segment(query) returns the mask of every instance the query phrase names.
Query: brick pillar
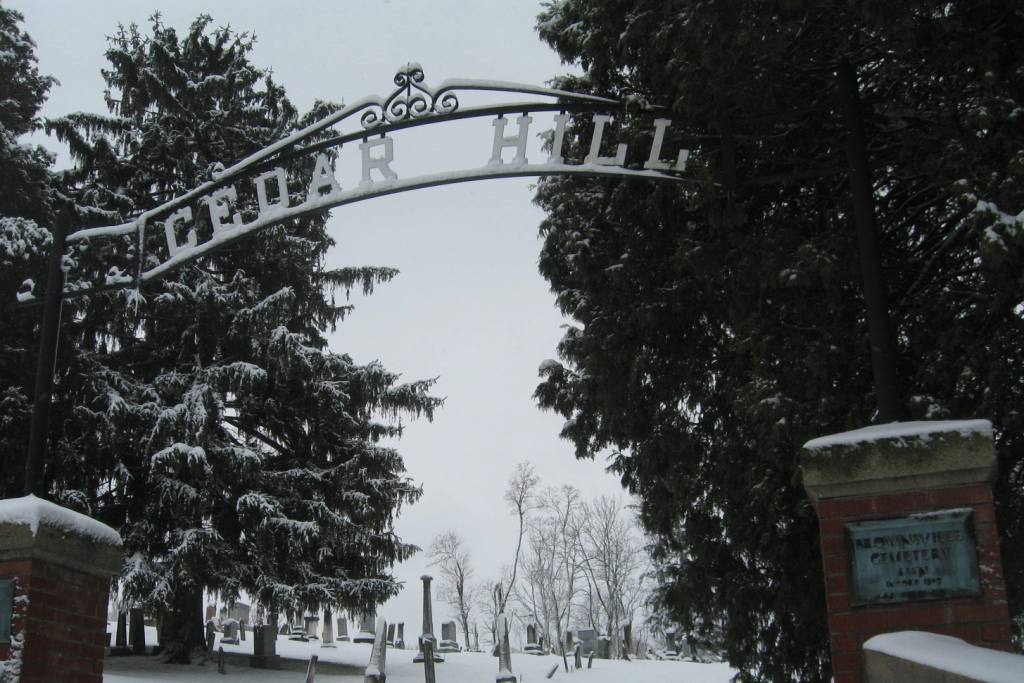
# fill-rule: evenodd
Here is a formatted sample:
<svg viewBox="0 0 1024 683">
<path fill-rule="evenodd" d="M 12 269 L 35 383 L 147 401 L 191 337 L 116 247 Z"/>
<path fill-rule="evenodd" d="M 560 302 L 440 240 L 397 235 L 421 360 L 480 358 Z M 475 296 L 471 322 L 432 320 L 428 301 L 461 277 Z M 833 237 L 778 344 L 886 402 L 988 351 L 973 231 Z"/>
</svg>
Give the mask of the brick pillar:
<svg viewBox="0 0 1024 683">
<path fill-rule="evenodd" d="M 861 683 L 863 667 L 862 643 L 875 634 L 916 629 L 955 636 L 975 645 L 1010 650 L 1009 617 L 991 486 L 996 460 L 988 420 L 960 421 L 893 423 L 815 439 L 805 444 L 802 466 L 805 486 L 815 503 L 818 515 L 835 683 Z"/>
<path fill-rule="evenodd" d="M 14 607 L 10 642 L 0 645 L 0 660 L 10 669 L 20 669 L 20 683 L 102 683 L 103 648 L 107 645 L 106 622 L 110 577 L 120 571 L 121 539 L 115 531 L 87 517 L 33 496 L 0 501 L 0 582 L 12 581 Z"/>
</svg>

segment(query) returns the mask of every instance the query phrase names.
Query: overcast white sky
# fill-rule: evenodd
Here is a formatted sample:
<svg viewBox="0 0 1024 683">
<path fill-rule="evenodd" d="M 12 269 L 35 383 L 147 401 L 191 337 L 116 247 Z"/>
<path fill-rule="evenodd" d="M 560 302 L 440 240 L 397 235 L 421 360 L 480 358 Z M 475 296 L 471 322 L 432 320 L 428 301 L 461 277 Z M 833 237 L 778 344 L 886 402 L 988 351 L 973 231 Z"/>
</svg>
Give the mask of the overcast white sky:
<svg viewBox="0 0 1024 683">
<path fill-rule="evenodd" d="M 397 525 L 401 537 L 426 549 L 435 535 L 450 528 L 464 536 L 473 554 L 478 579 L 495 578 L 514 553 L 516 525 L 502 502 L 502 492 L 517 460 L 532 461 L 545 484 L 573 483 L 590 496 L 621 492 L 617 479 L 603 472 L 603 463 L 575 461 L 570 445 L 557 439 L 561 418 L 538 411 L 531 397 L 540 361 L 554 356 L 563 321 L 537 267 L 541 211 L 531 203 L 530 179 L 502 179 L 406 193 L 336 208 L 329 229 L 338 243 L 329 265 L 385 265 L 399 268 L 402 275 L 367 299 L 353 296 L 358 309 L 331 337 L 331 348 L 365 362 L 375 359 L 409 379 L 439 377 L 436 393 L 448 399 L 433 423 L 413 422 L 398 445 L 411 476 L 425 488 L 419 503 L 403 511 Z M 25 15 L 25 27 L 36 42 L 41 71 L 59 78 L 43 113 L 50 117 L 74 111 L 104 111 L 102 75 L 106 37 L 121 23 L 148 24 L 147 17 L 158 8 L 166 23 L 183 31 L 199 13 L 209 12 L 218 24 L 256 33 L 258 40 L 252 59 L 260 67 L 270 67 L 301 112 L 318 99 L 350 102 L 368 94 L 388 95 L 397 66 L 414 60 L 423 66 L 428 84 L 459 76 L 540 84 L 566 70 L 555 54 L 539 41 L 533 28 L 541 4 L 525 0 L 457 0 L 350 2 L 103 1 L 5 0 Z M 490 152 L 490 122 L 428 140 L 396 137 L 396 172 L 403 173 L 399 160 L 440 171 L 483 164 Z M 421 619 L 419 575 L 429 570 L 424 552 L 396 569 L 407 590 L 382 608 L 383 617 L 407 623 L 407 640 L 416 634 Z M 435 598 L 435 633 L 452 612 Z M 551 126 L 537 115 L 537 129 Z"/>
</svg>

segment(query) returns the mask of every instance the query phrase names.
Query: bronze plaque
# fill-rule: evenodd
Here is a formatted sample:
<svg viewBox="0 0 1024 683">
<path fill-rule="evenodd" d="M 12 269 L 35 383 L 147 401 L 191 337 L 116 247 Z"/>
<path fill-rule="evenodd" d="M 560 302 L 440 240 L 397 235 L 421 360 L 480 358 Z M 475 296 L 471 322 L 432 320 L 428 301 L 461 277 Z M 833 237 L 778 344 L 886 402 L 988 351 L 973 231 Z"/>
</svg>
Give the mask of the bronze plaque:
<svg viewBox="0 0 1024 683">
<path fill-rule="evenodd" d="M 970 509 L 956 509 L 917 514 L 895 519 L 847 523 L 845 527 L 850 547 L 850 604 L 854 606 L 980 595 L 980 577 Z"/>
</svg>

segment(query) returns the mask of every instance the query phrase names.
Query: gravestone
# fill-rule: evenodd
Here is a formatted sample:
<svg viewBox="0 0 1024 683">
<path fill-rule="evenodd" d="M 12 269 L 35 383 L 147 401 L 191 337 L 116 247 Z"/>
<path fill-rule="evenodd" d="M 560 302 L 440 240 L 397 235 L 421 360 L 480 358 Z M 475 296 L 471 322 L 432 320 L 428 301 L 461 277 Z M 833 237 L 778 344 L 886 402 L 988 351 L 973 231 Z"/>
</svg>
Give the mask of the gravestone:
<svg viewBox="0 0 1024 683">
<path fill-rule="evenodd" d="M 352 642 L 357 643 L 366 643 L 373 644 L 375 636 L 374 631 L 376 618 L 372 612 L 361 615 L 359 631 L 352 637 Z"/>
<path fill-rule="evenodd" d="M 389 646 L 395 647 L 396 624 L 392 623 L 388 625 L 387 636 L 386 641 Z"/>
<path fill-rule="evenodd" d="M 208 621 L 213 620 L 216 615 L 216 605 L 207 605 L 205 611 L 205 620 Z"/>
<path fill-rule="evenodd" d="M 422 660 L 424 665 L 424 677 L 425 683 L 436 683 L 435 666 L 435 658 L 433 650 L 433 640 L 430 638 L 424 639 L 420 638 L 420 644 L 423 654 Z"/>
<path fill-rule="evenodd" d="M 526 638 L 527 641 L 523 648 L 523 652 L 526 654 L 538 655 L 542 654 L 542 648 L 537 641 L 537 625 L 530 623 L 532 624 L 527 624 L 526 633 L 527 631 Z"/>
<path fill-rule="evenodd" d="M 272 625 L 264 625 L 254 628 L 254 653 L 250 660 L 251 667 L 265 669 L 281 669 L 280 657 L 276 652 L 277 629 Z"/>
<path fill-rule="evenodd" d="M 252 614 L 251 616 L 252 609 L 250 605 L 242 602 L 236 602 L 227 610 L 227 617 L 232 618 L 242 623 L 250 623 Z"/>
<path fill-rule="evenodd" d="M 457 629 L 455 621 L 449 621 L 442 624 L 442 636 L 438 646 L 438 652 L 446 653 L 462 651 L 457 642 Z"/>
<path fill-rule="evenodd" d="M 573 632 L 570 630 L 565 631 L 565 652 L 572 652 L 573 648 L 574 640 Z"/>
<path fill-rule="evenodd" d="M 497 622 L 498 658 L 499 669 L 496 679 L 496 683 L 516 683 L 517 679 L 512 671 L 511 660 L 511 654 L 508 629 L 508 622 L 503 612 L 498 615 Z"/>
<path fill-rule="evenodd" d="M 371 652 L 369 663 L 365 671 L 364 683 L 386 683 L 386 654 L 387 648 L 386 637 L 387 625 L 384 619 L 380 617 L 375 624 L 375 637 Z"/>
<path fill-rule="evenodd" d="M 395 647 L 398 649 L 405 649 L 404 632 L 404 622 L 399 622 L 397 630 L 397 639 L 395 642 Z"/>
<path fill-rule="evenodd" d="M 337 640 L 340 642 L 349 642 L 350 638 L 348 634 L 347 623 L 347 617 L 339 617 L 337 620 Z"/>
<path fill-rule="evenodd" d="M 308 640 L 309 639 L 319 639 L 317 633 L 319 626 L 319 616 L 306 616 L 304 619 L 304 632 Z"/>
<path fill-rule="evenodd" d="M 205 632 L 205 636 L 207 652 L 213 653 L 214 647 L 216 635 L 216 629 L 213 620 L 206 621 Z"/>
<path fill-rule="evenodd" d="M 228 619 L 222 623 L 223 634 L 220 641 L 222 645 L 238 645 L 240 641 L 238 636 L 239 628 L 239 622 L 234 619 Z"/>
<path fill-rule="evenodd" d="M 419 650 L 413 659 L 414 663 L 419 663 L 424 662 L 424 642 L 429 641 L 431 645 L 430 649 L 431 659 L 435 662 L 443 662 L 444 658 L 442 654 L 435 651 L 433 646 L 436 641 L 432 631 L 432 606 L 430 585 L 433 578 L 428 575 L 424 575 L 420 577 L 423 584 L 423 630 L 419 639 Z"/>
<path fill-rule="evenodd" d="M 595 655 L 599 658 L 604 659 L 608 659 L 610 655 L 610 638 L 605 635 L 601 635 L 596 642 L 596 651 L 591 651 L 591 655 Z"/>
<path fill-rule="evenodd" d="M 312 655 L 309 660 L 307 667 L 305 679 L 305 683 L 315 683 L 316 666 L 318 661 L 318 655 Z"/>
<path fill-rule="evenodd" d="M 240 641 L 245 642 L 246 640 L 246 620 L 239 620 L 239 633 Z"/>
<path fill-rule="evenodd" d="M 292 628 L 288 623 L 284 623 L 286 624 L 282 624 L 278 630 L 279 635 L 290 635 Z"/>
<path fill-rule="evenodd" d="M 275 637 L 279 634 L 277 627 L 279 616 L 277 612 L 272 611 L 268 615 L 267 620 L 267 624 L 272 626 Z"/>
<path fill-rule="evenodd" d="M 579 629 L 576 634 L 577 639 L 579 640 L 582 648 L 582 652 L 584 655 L 597 651 L 597 632 L 593 629 Z"/>
<path fill-rule="evenodd" d="M 678 652 L 677 637 L 676 631 L 672 630 L 667 630 L 665 633 L 665 656 L 670 657 L 677 656 Z"/>
<path fill-rule="evenodd" d="M 146 646 L 145 639 L 145 628 L 143 611 L 141 607 L 134 607 L 129 610 L 129 639 L 132 654 L 140 655 L 145 653 Z"/>
<path fill-rule="evenodd" d="M 118 612 L 117 624 L 115 634 L 115 642 L 114 646 L 111 650 L 110 655 L 115 656 L 122 656 L 130 654 L 130 649 L 128 648 L 127 631 L 127 613 L 123 611 Z"/>
<path fill-rule="evenodd" d="M 324 622 L 322 634 L 322 642 L 321 647 L 328 648 L 335 648 L 333 626 L 333 616 L 330 609 L 325 609 L 324 616 Z"/>
</svg>

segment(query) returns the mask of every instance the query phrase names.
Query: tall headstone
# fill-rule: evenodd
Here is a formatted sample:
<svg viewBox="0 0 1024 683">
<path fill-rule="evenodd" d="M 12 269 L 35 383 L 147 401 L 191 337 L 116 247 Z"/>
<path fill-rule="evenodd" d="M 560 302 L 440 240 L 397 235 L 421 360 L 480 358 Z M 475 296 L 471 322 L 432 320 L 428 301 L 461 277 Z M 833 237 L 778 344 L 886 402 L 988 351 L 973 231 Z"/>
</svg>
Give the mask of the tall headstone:
<svg viewBox="0 0 1024 683">
<path fill-rule="evenodd" d="M 337 640 L 340 642 L 349 642 L 350 638 L 348 634 L 347 623 L 347 617 L 339 617 L 337 620 Z"/>
<path fill-rule="evenodd" d="M 216 634 L 216 628 L 213 620 L 207 620 L 205 628 L 205 639 L 207 652 L 212 653 L 214 649 Z"/>
<path fill-rule="evenodd" d="M 424 575 L 420 578 L 423 583 L 423 624 L 422 633 L 419 639 L 419 650 L 414 657 L 414 663 L 420 663 L 424 661 L 424 650 L 423 643 L 428 639 L 431 643 L 431 651 L 433 662 L 444 662 L 444 656 L 435 651 L 433 646 L 436 642 L 433 632 L 431 593 L 430 585 L 433 578 L 428 575 Z"/>
<path fill-rule="evenodd" d="M 537 625 L 529 622 L 526 629 L 527 632 L 526 637 L 527 641 L 523 648 L 523 653 L 538 655 L 542 654 L 542 647 L 537 641 Z"/>
<path fill-rule="evenodd" d="M 254 653 L 250 661 L 251 668 L 280 669 L 280 656 L 276 652 L 277 629 L 275 625 L 271 624 L 256 627 L 253 634 L 254 642 Z"/>
<path fill-rule="evenodd" d="M 330 648 L 335 648 L 333 626 L 333 617 L 331 609 L 324 609 L 324 623 L 322 633 L 322 642 L 321 647 Z"/>
<path fill-rule="evenodd" d="M 305 683 L 315 683 L 316 666 L 318 661 L 318 655 L 312 655 L 309 660 L 306 673 L 305 679 Z"/>
<path fill-rule="evenodd" d="M 397 639 L 395 642 L 395 647 L 398 649 L 405 649 L 404 632 L 404 622 L 399 622 L 396 635 Z"/>
<path fill-rule="evenodd" d="M 271 611 L 268 615 L 267 623 L 273 627 L 273 631 L 276 639 L 278 634 L 277 625 L 278 625 L 279 615 L 276 611 Z"/>
<path fill-rule="evenodd" d="M 4 664 L 20 657 L 20 683 L 48 683 L 73 680 L 77 683 L 101 683 L 107 626 L 106 615 L 111 576 L 120 572 L 122 546 L 120 537 L 114 530 L 86 516 L 33 496 L 0 500 L 0 594 L 6 607 L 0 611 L 12 641 L 22 643 L 20 648 L 0 647 L 0 670 L 8 669 Z"/>
<path fill-rule="evenodd" d="M 137 655 L 141 654 L 145 654 L 146 645 L 145 638 L 145 629 L 143 609 L 140 607 L 134 607 L 129 610 L 129 638 L 132 653 Z"/>
<path fill-rule="evenodd" d="M 496 683 L 516 683 L 517 680 L 512 671 L 510 645 L 509 641 L 508 624 L 503 612 L 498 615 L 497 621 L 498 659 L 499 669 L 496 678 Z"/>
<path fill-rule="evenodd" d="M 115 634 L 115 643 L 110 653 L 112 656 L 121 656 L 130 654 L 130 650 L 128 646 L 127 631 L 127 612 L 123 611 L 118 611 L 117 624 Z"/>
<path fill-rule="evenodd" d="M 383 618 L 379 618 L 375 625 L 375 635 L 369 663 L 365 671 L 364 683 L 385 683 L 386 679 L 386 653 L 387 649 L 386 636 L 387 624 Z"/>
<path fill-rule="evenodd" d="M 433 650 L 433 640 L 429 638 L 425 640 L 420 638 L 423 655 L 422 660 L 424 664 L 424 671 L 425 683 L 436 683 L 435 666 L 435 654 Z"/>
<path fill-rule="evenodd" d="M 983 420 L 891 423 L 815 439 L 805 444 L 802 460 L 803 482 L 818 515 L 835 683 L 859 683 L 864 669 L 863 643 L 874 635 L 895 629 L 937 632 L 954 636 L 976 645 L 1000 649 L 1010 649 L 1010 627 L 1000 547 L 991 486 L 997 465 L 990 422 Z"/>
<path fill-rule="evenodd" d="M 241 643 L 246 641 L 246 627 L 247 625 L 245 619 L 239 621 L 239 634 Z"/>
<path fill-rule="evenodd" d="M 677 631 L 670 629 L 665 631 L 664 635 L 665 641 L 665 655 L 671 657 L 678 655 L 678 644 Z"/>
<path fill-rule="evenodd" d="M 396 628 L 396 624 L 390 623 L 388 626 L 387 636 L 386 640 L 389 646 L 394 647 L 395 642 Z"/>
</svg>

